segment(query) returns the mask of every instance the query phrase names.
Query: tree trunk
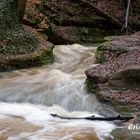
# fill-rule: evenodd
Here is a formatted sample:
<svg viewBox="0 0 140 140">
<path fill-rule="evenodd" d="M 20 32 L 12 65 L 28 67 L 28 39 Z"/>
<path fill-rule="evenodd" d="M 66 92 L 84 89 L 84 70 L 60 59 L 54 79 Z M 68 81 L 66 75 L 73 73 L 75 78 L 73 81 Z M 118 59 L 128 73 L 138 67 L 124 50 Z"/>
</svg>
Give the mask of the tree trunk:
<svg viewBox="0 0 140 140">
<path fill-rule="evenodd" d="M 22 22 L 24 16 L 26 5 L 27 0 L 16 0 L 17 2 L 17 15 L 20 23 L 21 22 Z"/>
<path fill-rule="evenodd" d="M 126 30 L 127 32 L 128 26 L 128 22 L 129 12 L 131 0 L 128 0 L 126 13 L 125 22 L 124 27 Z"/>
</svg>

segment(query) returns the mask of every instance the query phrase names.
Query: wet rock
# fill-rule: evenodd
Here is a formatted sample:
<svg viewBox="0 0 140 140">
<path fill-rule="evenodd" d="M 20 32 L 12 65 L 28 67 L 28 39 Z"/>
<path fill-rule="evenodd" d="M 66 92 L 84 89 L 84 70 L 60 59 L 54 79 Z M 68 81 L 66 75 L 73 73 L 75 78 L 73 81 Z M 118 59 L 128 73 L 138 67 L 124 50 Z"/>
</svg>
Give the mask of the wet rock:
<svg viewBox="0 0 140 140">
<path fill-rule="evenodd" d="M 111 134 L 114 138 L 108 138 L 105 140 L 113 140 L 115 137 L 115 140 L 130 140 L 134 139 L 135 140 L 139 140 L 140 132 L 139 130 L 130 130 L 129 131 L 128 126 L 127 126 L 123 128 L 120 128 L 113 130 Z"/>
<path fill-rule="evenodd" d="M 140 32 L 138 32 L 132 35 L 123 36 L 119 36 L 107 37 L 105 38 L 107 41 L 99 46 L 96 53 L 96 61 L 99 63 L 104 63 L 104 62 L 112 59 L 120 55 L 120 54 L 136 50 L 138 50 L 139 52 L 140 48 Z"/>
<path fill-rule="evenodd" d="M 97 94 L 98 98 L 103 102 L 107 104 L 112 105 L 115 107 L 116 111 L 117 111 L 123 114 L 125 113 L 134 112 L 139 112 L 140 108 L 140 89 L 138 88 L 139 89 L 123 90 L 116 90 L 108 88 L 109 89 L 103 89 L 98 93 Z"/>
</svg>

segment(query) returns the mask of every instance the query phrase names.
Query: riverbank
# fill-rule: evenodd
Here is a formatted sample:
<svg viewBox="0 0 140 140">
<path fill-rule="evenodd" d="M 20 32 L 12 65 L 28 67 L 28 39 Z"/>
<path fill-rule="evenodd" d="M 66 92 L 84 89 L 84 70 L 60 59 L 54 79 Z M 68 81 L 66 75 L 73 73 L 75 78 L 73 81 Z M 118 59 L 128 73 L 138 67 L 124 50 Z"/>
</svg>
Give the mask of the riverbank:
<svg viewBox="0 0 140 140">
<path fill-rule="evenodd" d="M 133 35 L 132 35 L 113 37 L 108 38 L 108 41 L 104 43 L 99 47 L 97 48 L 96 57 L 96 61 L 103 63 L 96 67 L 92 68 L 86 70 L 87 80 L 87 86 L 89 90 L 95 94 L 96 94 L 100 101 L 114 106 L 114 108 L 122 114 L 135 113 L 139 116 L 139 112 L 140 108 L 139 109 L 140 97 L 140 88 L 139 90 L 140 84 L 140 32 L 138 32 Z M 139 121 L 139 117 L 137 118 Z"/>
</svg>

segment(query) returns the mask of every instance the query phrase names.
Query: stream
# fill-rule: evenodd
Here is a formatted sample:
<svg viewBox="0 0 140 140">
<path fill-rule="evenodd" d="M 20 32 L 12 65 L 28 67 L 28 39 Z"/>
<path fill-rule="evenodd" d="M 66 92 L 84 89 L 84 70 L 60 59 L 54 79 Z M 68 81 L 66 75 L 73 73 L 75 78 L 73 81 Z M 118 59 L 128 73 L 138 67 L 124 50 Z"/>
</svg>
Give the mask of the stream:
<svg viewBox="0 0 140 140">
<path fill-rule="evenodd" d="M 81 117 L 93 115 L 98 116 L 102 116 L 103 114 L 110 115 L 116 114 L 108 107 L 102 104 L 97 100 L 95 95 L 88 93 L 85 84 L 86 77 L 85 74 L 85 70 L 90 67 L 96 66 L 95 61 L 95 53 L 96 49 L 95 45 L 88 47 L 76 44 L 71 45 L 59 45 L 55 46 L 53 51 L 55 60 L 53 64 L 47 65 L 40 67 L 27 69 L 17 70 L 10 72 L 4 73 L 0 73 L 0 137 L 10 140 L 66 140 L 103 140 L 107 137 L 111 137 L 110 132 L 117 127 L 113 122 L 98 121 L 78 120 L 64 120 L 57 118 L 52 117 L 50 113 L 58 114 L 62 116 L 73 117 Z M 3 123 L 3 122 L 8 120 L 9 124 Z M 26 127 L 31 128 L 29 131 Z"/>
</svg>

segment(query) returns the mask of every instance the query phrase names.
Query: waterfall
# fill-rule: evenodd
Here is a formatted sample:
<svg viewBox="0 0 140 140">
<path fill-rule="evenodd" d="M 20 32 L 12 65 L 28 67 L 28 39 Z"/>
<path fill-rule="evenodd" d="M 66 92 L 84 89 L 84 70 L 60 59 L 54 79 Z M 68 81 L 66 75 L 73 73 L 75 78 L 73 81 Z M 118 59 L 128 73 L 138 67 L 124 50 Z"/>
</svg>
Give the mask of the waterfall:
<svg viewBox="0 0 140 140">
<path fill-rule="evenodd" d="M 115 128 L 114 124 L 110 123 L 103 122 L 94 122 L 82 120 L 78 121 L 61 121 L 55 120 L 49 115 L 51 112 L 56 113 L 63 115 L 74 116 L 80 116 L 85 115 L 94 114 L 98 117 L 98 113 L 103 111 L 106 112 L 103 106 L 99 102 L 94 94 L 91 94 L 87 92 L 85 84 L 86 77 L 84 73 L 86 69 L 92 66 L 96 66 L 95 61 L 95 53 L 96 47 L 87 47 L 76 44 L 73 45 L 61 45 L 55 46 L 53 51 L 55 60 L 53 64 L 47 65 L 41 67 L 19 70 L 7 73 L 1 73 L 0 76 L 1 77 L 0 82 L 0 114 L 8 115 L 12 115 L 22 117 L 26 120 L 35 124 L 39 124 L 39 125 L 43 126 L 43 130 L 42 130 L 36 134 L 33 134 L 34 138 L 39 139 L 38 137 L 44 133 L 48 136 L 47 130 L 50 133 L 55 131 L 59 128 L 69 128 L 73 127 L 74 130 L 71 135 L 65 134 L 63 137 L 63 139 L 69 139 L 73 137 L 75 130 L 78 130 L 78 127 L 81 126 L 81 130 L 85 130 L 87 127 L 89 131 L 93 130 L 101 140 L 105 135 L 109 135 L 110 131 Z M 62 136 L 58 136 L 58 131 L 56 136 L 54 132 L 51 136 L 46 139 L 62 139 Z M 47 128 L 48 125 L 51 128 Z M 27 138 L 27 135 L 23 136 Z M 18 140 L 19 136 L 16 137 Z M 104 127 L 102 124 L 104 123 Z"/>
</svg>

